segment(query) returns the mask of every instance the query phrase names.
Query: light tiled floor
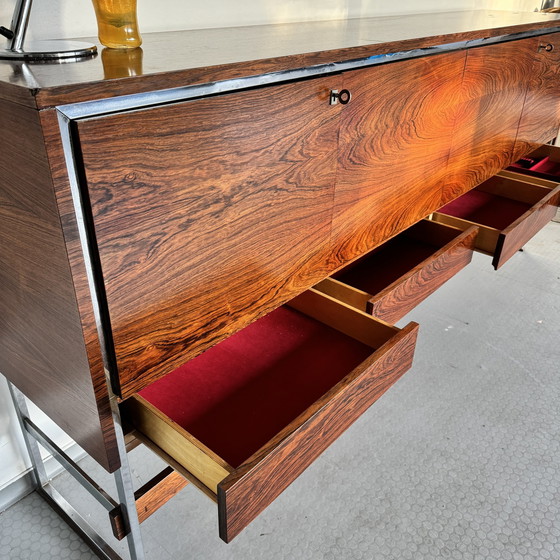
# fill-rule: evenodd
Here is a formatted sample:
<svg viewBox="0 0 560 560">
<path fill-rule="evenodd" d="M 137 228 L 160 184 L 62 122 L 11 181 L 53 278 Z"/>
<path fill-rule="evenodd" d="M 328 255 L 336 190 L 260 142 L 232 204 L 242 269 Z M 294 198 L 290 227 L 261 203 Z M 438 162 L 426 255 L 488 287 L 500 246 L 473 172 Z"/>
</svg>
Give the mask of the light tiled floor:
<svg viewBox="0 0 560 560">
<path fill-rule="evenodd" d="M 498 272 L 493 271 L 488 257 L 476 254 L 471 265 L 405 318 L 422 324 L 413 369 L 311 466 L 283 495 L 229 546 L 218 540 L 216 506 L 190 486 L 142 526 L 147 559 L 248 560 L 254 559 L 399 560 L 455 559 L 460 560 L 499 560 L 560 559 L 560 224 L 551 224 Z M 0 558 L 10 560 L 95 558 L 36 495 L 31 495 L 0 515 Z M 106 528 L 105 515 L 66 475 L 57 480 L 57 488 L 80 507 L 93 522 Z M 131 458 L 139 482 L 158 466 L 149 453 L 135 449 Z M 100 480 L 106 479 L 102 471 L 91 465 Z"/>
</svg>

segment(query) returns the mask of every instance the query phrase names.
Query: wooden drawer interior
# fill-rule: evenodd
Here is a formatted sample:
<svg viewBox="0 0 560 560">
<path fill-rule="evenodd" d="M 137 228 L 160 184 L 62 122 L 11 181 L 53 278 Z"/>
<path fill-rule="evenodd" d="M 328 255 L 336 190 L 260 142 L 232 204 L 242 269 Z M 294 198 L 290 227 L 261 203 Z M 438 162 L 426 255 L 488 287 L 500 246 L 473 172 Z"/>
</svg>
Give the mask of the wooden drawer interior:
<svg viewBox="0 0 560 560">
<path fill-rule="evenodd" d="M 317 289 L 385 321 L 396 322 L 470 262 L 477 230 L 475 226 L 465 230 L 427 220 L 422 220 L 360 259 L 318 284 Z"/>
<path fill-rule="evenodd" d="M 475 244 L 477 250 L 494 256 L 493 264 L 496 269 L 501 266 L 535 234 L 554 217 L 560 198 L 560 186 L 556 185 L 554 189 L 530 180 L 516 180 L 506 175 L 498 174 L 477 187 L 439 209 L 432 217 L 435 221 L 465 229 L 470 226 L 477 225 L 479 230 Z"/>
<path fill-rule="evenodd" d="M 544 145 L 510 166 L 508 169 L 526 175 L 536 177 L 552 181 L 556 183 L 560 183 L 560 146 Z"/>
<path fill-rule="evenodd" d="M 129 399 L 123 405 L 123 412 L 128 421 L 166 456 L 182 467 L 181 472 L 218 502 L 221 536 L 227 543 L 237 534 L 285 488 L 337 437 L 411 366 L 418 326 L 413 323 L 401 330 L 386 324 L 314 290 L 310 290 L 217 345 Z"/>
</svg>

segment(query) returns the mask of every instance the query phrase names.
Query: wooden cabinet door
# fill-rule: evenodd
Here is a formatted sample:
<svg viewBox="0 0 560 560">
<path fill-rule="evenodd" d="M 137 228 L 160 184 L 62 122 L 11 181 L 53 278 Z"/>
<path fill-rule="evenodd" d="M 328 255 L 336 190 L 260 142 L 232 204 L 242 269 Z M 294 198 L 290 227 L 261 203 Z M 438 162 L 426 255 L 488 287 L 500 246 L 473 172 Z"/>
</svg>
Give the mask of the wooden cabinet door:
<svg viewBox="0 0 560 560">
<path fill-rule="evenodd" d="M 335 205 L 333 219 L 333 239 L 335 250 L 333 269 L 357 257 L 398 233 L 439 207 L 455 119 L 454 114 L 464 68 L 465 51 L 397 62 L 346 73 L 343 86 L 351 92 L 352 98 L 341 114 L 341 124 Z"/>
<path fill-rule="evenodd" d="M 454 199 L 487 179 L 515 160 L 514 146 L 525 97 L 531 73 L 534 47 L 534 38 L 523 40 L 475 48 L 467 51 L 467 59 L 457 112 L 455 129 L 449 162 L 448 177 L 443 192 L 442 205 Z"/>
<path fill-rule="evenodd" d="M 330 77 L 207 98 L 146 110 L 83 120 L 78 126 L 83 161 L 123 397 L 130 394 L 319 281 L 327 272 L 340 105 L 329 106 Z"/>
<path fill-rule="evenodd" d="M 515 147 L 515 160 L 556 137 L 560 126 L 560 32 L 539 37 L 533 39 L 533 64 L 526 98 Z"/>
</svg>

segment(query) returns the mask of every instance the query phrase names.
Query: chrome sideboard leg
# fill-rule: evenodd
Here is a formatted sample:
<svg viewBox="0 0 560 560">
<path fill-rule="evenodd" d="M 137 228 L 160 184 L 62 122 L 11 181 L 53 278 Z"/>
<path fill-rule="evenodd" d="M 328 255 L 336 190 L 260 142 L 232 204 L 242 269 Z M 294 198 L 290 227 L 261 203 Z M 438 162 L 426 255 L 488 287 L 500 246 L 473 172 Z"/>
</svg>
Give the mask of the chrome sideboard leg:
<svg viewBox="0 0 560 560">
<path fill-rule="evenodd" d="M 92 479 L 45 434 L 32 422 L 24 395 L 12 384 L 8 382 L 9 388 L 31 463 L 33 483 L 36 490 L 49 504 L 88 545 L 97 556 L 104 560 L 124 560 L 97 532 L 60 494 L 51 484 L 46 472 L 40 449 L 39 444 L 49 451 L 56 460 L 109 512 L 120 505 L 128 529 L 127 542 L 131 560 L 141 560 L 145 559 L 135 503 L 131 472 L 125 447 L 118 409 L 113 409 L 121 466 L 114 474 L 118 495 L 118 501 L 116 501 Z"/>
<path fill-rule="evenodd" d="M 123 516 L 128 529 L 127 540 L 130 553 L 132 560 L 144 560 L 144 555 L 140 527 L 134 493 L 133 482 L 127 454 L 120 413 L 116 398 L 109 388 L 111 409 L 116 436 L 118 450 L 121 462 L 121 467 L 114 473 L 117 490 Z"/>
</svg>

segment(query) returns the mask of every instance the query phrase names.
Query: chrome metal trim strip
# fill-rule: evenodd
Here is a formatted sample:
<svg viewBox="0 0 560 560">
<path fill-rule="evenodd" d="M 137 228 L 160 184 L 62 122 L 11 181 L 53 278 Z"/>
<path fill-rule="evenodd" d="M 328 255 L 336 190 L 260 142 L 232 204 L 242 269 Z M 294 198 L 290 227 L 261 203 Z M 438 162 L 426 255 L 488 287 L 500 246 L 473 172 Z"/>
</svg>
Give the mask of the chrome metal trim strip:
<svg viewBox="0 0 560 560">
<path fill-rule="evenodd" d="M 24 439 L 25 444 L 31 461 L 33 481 L 35 489 L 39 488 L 48 483 L 48 479 L 38 444 L 30 435 L 26 429 L 24 419 L 29 417 L 29 413 L 25 397 L 17 387 L 8 380 L 8 387 L 14 406 L 16 414 Z"/>
<path fill-rule="evenodd" d="M 128 460 L 121 417 L 117 399 L 114 394 L 110 390 L 110 402 L 112 415 L 115 431 L 118 451 L 121 462 L 121 467 L 114 473 L 114 477 L 120 502 L 124 525 L 128 532 L 126 537 L 131 560 L 144 560 L 145 556 L 143 546 L 140 526 L 134 493 L 134 488 L 131 469 Z"/>
<path fill-rule="evenodd" d="M 496 43 L 506 42 L 560 31 L 558 28 L 554 27 L 494 37 L 452 43 L 400 52 L 383 54 L 353 60 L 329 63 L 302 68 L 202 84 L 159 90 L 152 92 L 126 95 L 93 101 L 58 106 L 57 110 L 69 119 L 74 120 L 139 109 L 213 95 L 314 77 L 321 76 L 403 60 L 473 48 Z"/>
<path fill-rule="evenodd" d="M 96 247 L 90 247 L 90 240 L 81 189 L 75 148 L 71 129 L 72 121 L 61 112 L 57 111 L 64 156 L 69 179 L 70 187 L 80 242 L 84 258 L 87 280 L 92 300 L 93 311 L 101 350 L 105 373 L 114 384 L 109 386 L 118 394 L 118 378 L 116 372 L 112 372 L 114 360 L 111 352 L 112 344 L 107 339 L 106 333 L 110 333 L 110 328 L 106 316 L 105 310 L 100 302 L 104 300 L 104 287 L 95 279 L 98 271 L 94 270 L 94 264 L 93 251 L 97 251 Z"/>
</svg>

